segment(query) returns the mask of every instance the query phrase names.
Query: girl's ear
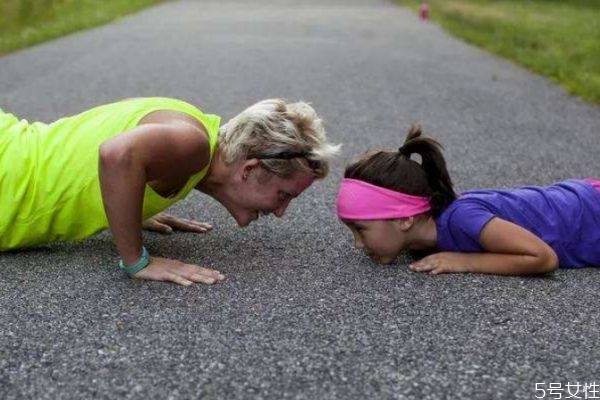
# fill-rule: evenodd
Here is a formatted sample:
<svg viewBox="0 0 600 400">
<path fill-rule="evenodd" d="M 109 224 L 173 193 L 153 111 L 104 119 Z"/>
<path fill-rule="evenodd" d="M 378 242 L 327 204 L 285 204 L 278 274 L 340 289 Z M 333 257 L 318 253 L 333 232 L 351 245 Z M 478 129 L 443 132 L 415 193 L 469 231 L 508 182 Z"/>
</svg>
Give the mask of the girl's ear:
<svg viewBox="0 0 600 400">
<path fill-rule="evenodd" d="M 411 229 L 413 226 L 415 222 L 415 218 L 412 216 L 408 217 L 406 217 L 395 219 L 394 221 L 398 227 L 401 231 L 405 232 Z"/>
</svg>

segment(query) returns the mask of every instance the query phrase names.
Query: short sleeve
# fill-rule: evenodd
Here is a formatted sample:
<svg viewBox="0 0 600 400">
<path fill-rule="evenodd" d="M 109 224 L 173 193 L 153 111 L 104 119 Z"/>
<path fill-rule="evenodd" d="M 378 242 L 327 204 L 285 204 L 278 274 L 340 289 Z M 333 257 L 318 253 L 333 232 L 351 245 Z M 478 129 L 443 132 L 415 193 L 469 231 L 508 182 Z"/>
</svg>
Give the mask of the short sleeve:
<svg viewBox="0 0 600 400">
<path fill-rule="evenodd" d="M 480 241 L 480 235 L 485 225 L 496 216 L 483 204 L 475 200 L 464 198 L 455 201 L 443 214 L 443 224 L 442 229 L 438 229 L 438 247 L 444 251 L 477 252 L 483 251 Z"/>
</svg>

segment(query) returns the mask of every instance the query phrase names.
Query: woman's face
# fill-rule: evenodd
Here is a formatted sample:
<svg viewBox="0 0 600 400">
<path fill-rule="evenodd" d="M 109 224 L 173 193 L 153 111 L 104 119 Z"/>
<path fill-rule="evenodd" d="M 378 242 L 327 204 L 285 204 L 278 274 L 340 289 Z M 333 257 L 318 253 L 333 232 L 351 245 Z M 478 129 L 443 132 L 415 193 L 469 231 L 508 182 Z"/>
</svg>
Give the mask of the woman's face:
<svg viewBox="0 0 600 400">
<path fill-rule="evenodd" d="M 406 248 L 406 234 L 401 228 L 399 220 L 369 220 L 365 221 L 353 220 L 344 220 L 343 222 L 349 227 L 353 234 L 355 247 L 362 250 L 375 262 L 383 265 L 392 263 L 400 253 L 400 252 Z"/>
<path fill-rule="evenodd" d="M 301 171 L 297 171 L 289 178 L 281 178 L 265 170 L 261 166 L 256 166 L 251 168 L 244 170 L 242 174 L 242 179 L 234 199 L 233 205 L 229 211 L 235 219 L 239 226 L 243 227 L 248 225 L 253 221 L 259 218 L 261 214 L 266 215 L 272 213 L 278 217 L 282 217 L 291 201 L 298 196 L 314 182 L 314 176 L 307 172 Z"/>
</svg>

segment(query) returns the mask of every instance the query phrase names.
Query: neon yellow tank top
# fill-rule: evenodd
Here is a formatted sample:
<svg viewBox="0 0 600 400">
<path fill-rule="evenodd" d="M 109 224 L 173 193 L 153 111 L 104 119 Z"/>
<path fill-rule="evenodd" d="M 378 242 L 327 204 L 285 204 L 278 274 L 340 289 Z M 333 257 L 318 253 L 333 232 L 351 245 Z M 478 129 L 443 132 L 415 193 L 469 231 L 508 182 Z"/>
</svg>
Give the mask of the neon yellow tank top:
<svg viewBox="0 0 600 400">
<path fill-rule="evenodd" d="M 50 124 L 36 122 L 30 124 L 0 110 L 0 251 L 54 242 L 79 240 L 90 236 L 108 227 L 101 196 L 98 169 L 98 153 L 100 144 L 110 138 L 134 128 L 142 117 L 154 111 L 169 110 L 184 112 L 199 120 L 205 128 L 209 136 L 211 161 L 217 143 L 220 117 L 203 113 L 195 107 L 180 100 L 165 98 L 136 98 L 97 107 L 77 115 L 64 118 Z M 208 166 L 189 179 L 184 188 L 175 197 L 163 198 L 146 185 L 142 215 L 145 219 L 163 210 L 186 196 L 206 174 Z"/>
</svg>

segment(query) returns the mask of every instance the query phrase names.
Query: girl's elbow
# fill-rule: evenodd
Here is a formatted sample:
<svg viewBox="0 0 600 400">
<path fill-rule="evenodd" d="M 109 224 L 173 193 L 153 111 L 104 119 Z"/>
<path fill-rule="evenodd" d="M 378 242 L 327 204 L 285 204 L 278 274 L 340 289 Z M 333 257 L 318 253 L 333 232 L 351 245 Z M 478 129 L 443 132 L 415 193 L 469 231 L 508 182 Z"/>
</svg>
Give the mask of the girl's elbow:
<svg viewBox="0 0 600 400">
<path fill-rule="evenodd" d="M 559 265 L 559 260 L 554 250 L 548 247 L 547 249 L 540 249 L 540 251 L 526 256 L 524 260 L 525 264 L 520 274 L 525 275 L 542 275 L 550 273 L 557 269 Z"/>
</svg>

